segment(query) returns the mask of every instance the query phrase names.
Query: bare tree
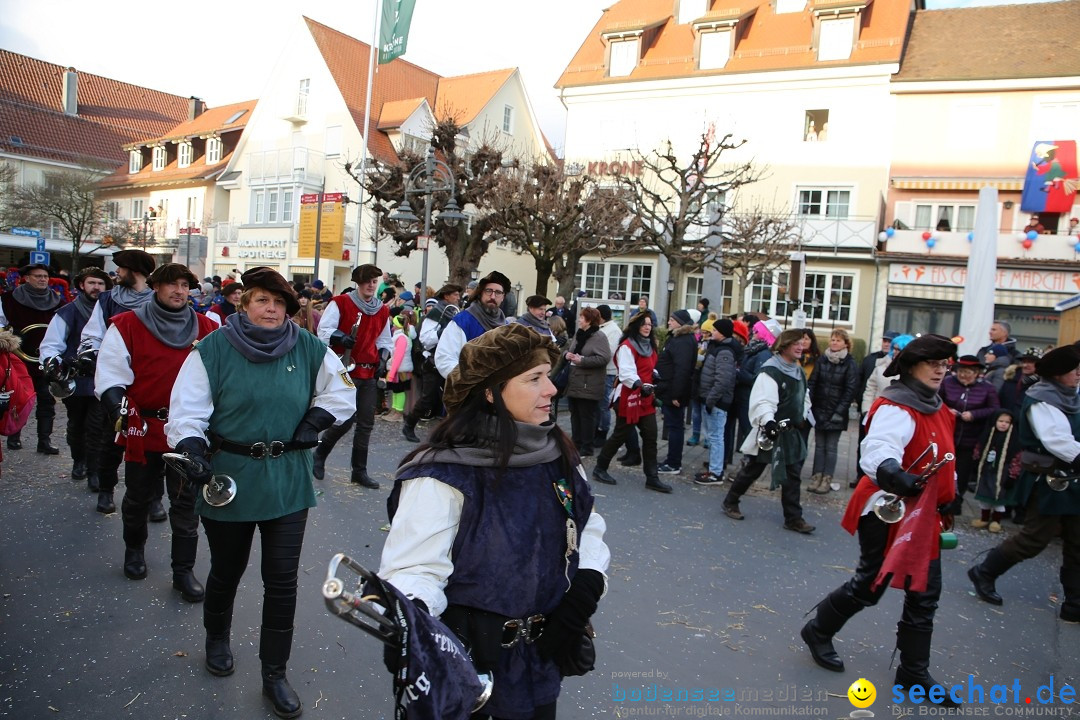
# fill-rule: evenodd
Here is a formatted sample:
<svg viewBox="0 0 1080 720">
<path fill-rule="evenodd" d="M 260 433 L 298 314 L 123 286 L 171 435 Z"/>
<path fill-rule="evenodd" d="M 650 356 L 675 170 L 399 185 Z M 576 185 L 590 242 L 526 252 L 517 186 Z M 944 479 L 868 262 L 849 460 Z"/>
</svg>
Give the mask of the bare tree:
<svg viewBox="0 0 1080 720">
<path fill-rule="evenodd" d="M 469 221 L 450 227 L 438 222 L 433 224 L 434 242 L 445 251 L 449 264 L 450 282 L 464 286 L 469 282 L 471 271 L 478 267 L 490 244 L 489 197 L 497 182 L 497 176 L 502 171 L 503 157 L 502 151 L 486 140 L 473 152 L 467 154 L 457 151 L 461 128 L 455 119 L 439 120 L 433 131 L 433 143 L 439 159 L 449 166 L 455 178 L 454 198 L 469 216 Z M 408 173 L 424 159 L 415 153 L 404 152 L 396 164 L 377 164 L 367 177 L 365 187 L 373 202 L 380 230 L 388 234 L 395 245 L 395 254 L 407 258 L 417 247 L 418 231 L 403 232 L 388 217 L 402 200 Z M 433 207 L 442 208 L 450 197 L 445 193 L 435 193 Z M 356 163 L 347 163 L 344 169 L 359 182 Z"/>
<path fill-rule="evenodd" d="M 72 277 L 79 272 L 81 245 L 92 236 L 101 235 L 110 222 L 106 205 L 97 198 L 96 183 L 103 174 L 96 169 L 86 168 L 45 173 L 43 183 L 16 187 L 12 186 L 0 211 L 0 225 L 7 227 L 20 226 L 46 228 L 55 223 L 72 243 Z"/>
<path fill-rule="evenodd" d="M 698 139 L 697 147 L 688 158 L 679 156 L 669 140 L 656 151 L 647 155 L 635 152 L 635 159 L 643 171 L 637 177 L 619 176 L 619 183 L 629 197 L 638 226 L 633 249 L 654 249 L 666 258 L 671 268 L 671 278 L 678 283 L 686 273 L 700 272 L 707 268 L 720 269 L 727 246 L 723 220 L 727 205 L 737 190 L 762 178 L 762 171 L 749 162 L 724 163 L 724 153 L 740 148 L 746 141 L 734 141 L 730 133 L 717 140 L 715 128 L 709 127 Z"/>
<path fill-rule="evenodd" d="M 799 243 L 799 229 L 790 212 L 770 208 L 759 202 L 738 212 L 730 211 L 724 214 L 722 246 L 723 250 L 722 265 L 724 273 L 733 277 L 738 288 L 744 288 L 754 275 L 769 275 L 774 270 L 787 264 L 791 252 L 797 248 Z"/>
<path fill-rule="evenodd" d="M 535 293 L 545 295 L 552 275 L 558 281 L 558 294 L 571 298 L 583 256 L 592 253 L 615 254 L 619 252 L 615 239 L 626 235 L 630 217 L 628 205 L 618 199 L 620 192 L 615 189 L 598 187 L 595 179 L 587 176 L 568 178 L 562 168 L 552 163 L 539 163 L 501 174 L 489 198 L 491 213 L 489 220 L 491 229 L 517 249 L 533 257 L 536 270 Z"/>
</svg>

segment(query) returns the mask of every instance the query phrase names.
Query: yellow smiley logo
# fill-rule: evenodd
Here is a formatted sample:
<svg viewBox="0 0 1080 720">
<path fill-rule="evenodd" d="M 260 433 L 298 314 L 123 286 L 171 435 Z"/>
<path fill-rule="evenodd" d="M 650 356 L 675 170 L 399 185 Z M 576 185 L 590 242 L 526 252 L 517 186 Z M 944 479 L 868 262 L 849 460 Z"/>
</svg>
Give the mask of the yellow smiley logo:
<svg viewBox="0 0 1080 720">
<path fill-rule="evenodd" d="M 857 708 L 866 708 L 872 705 L 876 698 L 876 688 L 872 683 L 864 678 L 860 678 L 851 685 L 848 690 L 848 697 L 853 706 Z"/>
</svg>

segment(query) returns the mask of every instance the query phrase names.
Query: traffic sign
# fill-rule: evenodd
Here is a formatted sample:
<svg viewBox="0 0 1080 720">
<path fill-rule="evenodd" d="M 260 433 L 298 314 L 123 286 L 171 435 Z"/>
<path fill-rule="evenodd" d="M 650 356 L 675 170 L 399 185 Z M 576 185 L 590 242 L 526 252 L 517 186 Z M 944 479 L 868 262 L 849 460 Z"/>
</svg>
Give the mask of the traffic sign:
<svg viewBox="0 0 1080 720">
<path fill-rule="evenodd" d="M 11 234 L 18 236 L 40 237 L 42 233 L 38 230 L 19 227 L 13 227 L 11 230 Z"/>
<path fill-rule="evenodd" d="M 46 241 L 44 237 L 38 236 L 36 240 L 36 250 L 40 252 L 44 252 L 46 248 Z"/>
<path fill-rule="evenodd" d="M 32 251 L 29 255 L 30 264 L 35 265 L 39 264 L 48 266 L 50 263 L 50 253 L 42 251 Z"/>
</svg>

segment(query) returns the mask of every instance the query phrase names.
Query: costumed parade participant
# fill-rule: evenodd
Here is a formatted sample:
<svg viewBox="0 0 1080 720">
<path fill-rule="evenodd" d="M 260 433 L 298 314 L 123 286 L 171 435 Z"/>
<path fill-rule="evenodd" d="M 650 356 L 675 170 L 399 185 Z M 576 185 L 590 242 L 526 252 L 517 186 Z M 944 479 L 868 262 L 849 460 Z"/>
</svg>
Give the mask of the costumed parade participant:
<svg viewBox="0 0 1080 720">
<path fill-rule="evenodd" d="M 579 652 L 589 621 L 605 591 L 610 554 L 603 540 L 605 521 L 593 511 L 593 498 L 572 441 L 548 418 L 555 389 L 547 376 L 558 354 L 550 339 L 518 323 L 488 331 L 463 347 L 459 364 L 447 379 L 444 397 L 449 415 L 434 428 L 429 439 L 403 460 L 388 504 L 392 524 L 383 551 L 379 575 L 456 632 L 470 650 L 477 672 L 493 672 L 494 690 L 477 718 L 552 720 L 555 716 L 562 675 L 588 672 Z"/>
<path fill-rule="evenodd" d="M 893 681 L 905 691 L 920 685 L 927 692 L 938 683 L 929 673 L 933 621 L 942 587 L 940 551 L 941 531 L 951 527 L 951 518 L 940 513 L 955 497 L 955 463 L 945 457 L 953 451 L 954 415 L 937 394 L 957 347 L 948 338 L 930 334 L 913 339 L 885 370 L 885 377 L 899 375 L 899 380 L 883 390 L 868 412 L 868 429 L 862 444 L 861 468 L 864 473 L 849 502 L 841 525 L 850 533 L 859 535 L 860 557 L 854 576 L 819 602 L 816 614 L 800 632 L 818 666 L 840 673 L 845 667 L 831 640 L 854 614 L 877 604 L 889 585 L 905 591 L 902 615 L 897 625 L 897 646 L 901 659 Z M 886 492 L 907 500 L 902 520 L 889 525 L 875 513 L 875 504 Z M 939 704 L 944 707 L 959 707 L 959 701 L 946 694 Z M 929 451 L 936 444 L 936 454 Z"/>
</svg>

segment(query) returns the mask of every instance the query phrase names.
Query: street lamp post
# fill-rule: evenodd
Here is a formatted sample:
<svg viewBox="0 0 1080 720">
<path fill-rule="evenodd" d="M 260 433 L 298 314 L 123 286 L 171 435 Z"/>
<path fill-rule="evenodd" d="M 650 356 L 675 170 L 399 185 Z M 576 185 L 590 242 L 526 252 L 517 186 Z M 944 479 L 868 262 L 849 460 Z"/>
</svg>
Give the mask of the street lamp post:
<svg viewBox="0 0 1080 720">
<path fill-rule="evenodd" d="M 448 227 L 453 228 L 466 217 L 460 210 L 453 196 L 456 187 L 453 174 L 448 165 L 435 157 L 434 145 L 429 145 L 425 161 L 413 168 L 405 180 L 404 198 L 397 208 L 388 218 L 396 224 L 401 232 L 409 232 L 419 220 L 415 215 L 409 203 L 409 195 L 422 195 L 424 199 L 424 228 L 423 235 L 417 238 L 417 249 L 422 249 L 422 274 L 420 296 L 417 306 L 423 309 L 428 285 L 428 257 L 432 226 L 433 197 L 435 193 L 446 192 L 451 195 L 439 217 Z"/>
<path fill-rule="evenodd" d="M 149 218 L 148 212 L 144 212 L 143 220 L 142 243 L 142 248 L 145 252 L 147 245 L 147 233 Z"/>
<path fill-rule="evenodd" d="M 520 313 L 521 296 L 523 289 L 523 285 L 519 282 L 514 285 L 515 295 L 515 315 L 519 315 Z"/>
<path fill-rule="evenodd" d="M 668 316 L 670 317 L 671 313 L 674 311 L 672 307 L 672 295 L 676 284 L 674 280 L 668 279 L 666 287 L 668 295 L 667 300 L 667 304 Z"/>
</svg>

